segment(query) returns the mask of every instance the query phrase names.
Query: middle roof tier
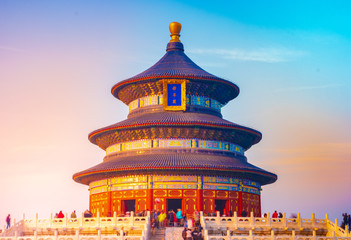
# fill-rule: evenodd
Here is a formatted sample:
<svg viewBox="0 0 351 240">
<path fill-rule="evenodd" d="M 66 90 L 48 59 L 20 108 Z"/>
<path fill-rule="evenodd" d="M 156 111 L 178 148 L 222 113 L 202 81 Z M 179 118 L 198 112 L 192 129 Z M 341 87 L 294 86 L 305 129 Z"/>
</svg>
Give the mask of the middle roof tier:
<svg viewBox="0 0 351 240">
<path fill-rule="evenodd" d="M 96 130 L 89 134 L 89 140 L 104 150 L 108 147 L 118 143 L 129 141 L 145 139 L 166 138 L 191 138 L 222 141 L 225 141 L 239 145 L 246 150 L 261 140 L 262 135 L 259 131 L 230 122 L 214 115 L 201 113 L 185 112 L 169 112 L 160 112 L 145 114 L 131 118 L 125 120 L 103 128 Z"/>
</svg>

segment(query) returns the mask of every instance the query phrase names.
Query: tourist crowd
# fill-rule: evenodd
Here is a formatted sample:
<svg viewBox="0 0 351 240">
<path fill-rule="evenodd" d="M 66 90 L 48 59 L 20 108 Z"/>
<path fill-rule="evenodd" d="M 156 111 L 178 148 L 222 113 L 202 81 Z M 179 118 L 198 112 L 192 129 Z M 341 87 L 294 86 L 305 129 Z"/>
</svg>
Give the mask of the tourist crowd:
<svg viewBox="0 0 351 240">
<path fill-rule="evenodd" d="M 194 212 L 193 216 L 187 218 L 187 214 L 183 213 L 181 209 L 177 209 L 177 213 L 172 209 L 166 214 L 163 210 L 159 211 L 154 209 L 151 213 L 152 220 L 151 225 L 151 231 L 154 236 L 156 229 L 161 229 L 166 227 L 184 227 L 182 234 L 183 239 L 190 240 L 202 240 L 202 229 L 200 223 L 200 215 L 198 211 Z"/>
<path fill-rule="evenodd" d="M 93 217 L 93 216 L 92 212 L 87 209 L 87 210 L 84 211 L 83 216 L 84 218 L 88 218 Z M 56 213 L 54 217 L 55 218 L 64 218 L 65 216 L 62 211 L 59 211 L 59 213 Z M 77 218 L 76 212 L 75 210 L 71 213 L 70 218 Z"/>
<path fill-rule="evenodd" d="M 162 228 L 166 226 L 171 227 L 188 227 L 192 228 L 193 227 L 195 223 L 199 222 L 200 216 L 198 211 L 194 211 L 194 216 L 191 218 L 187 219 L 187 214 L 184 214 L 181 209 L 178 209 L 176 214 L 172 208 L 167 214 L 162 210 L 161 211 L 157 210 L 153 210 L 151 213 L 152 221 L 152 226 L 157 229 Z"/>
<path fill-rule="evenodd" d="M 343 219 L 341 224 L 341 228 L 344 228 L 345 229 L 347 225 L 349 232 L 351 228 L 351 223 L 350 214 L 344 213 L 342 215 Z"/>
<path fill-rule="evenodd" d="M 85 218 L 89 218 L 93 217 L 93 213 L 90 210 L 86 209 L 83 213 L 83 217 Z M 54 218 L 64 218 L 65 216 L 62 211 L 59 211 L 59 212 L 55 214 Z M 137 211 L 136 216 L 146 216 L 148 210 L 144 210 L 144 211 L 138 212 Z M 77 218 L 77 215 L 75 210 L 71 213 L 70 218 Z M 130 212 L 128 211 L 123 214 L 118 215 L 121 217 L 124 216 L 130 216 Z M 111 213 L 110 215 L 109 213 L 107 217 L 111 217 Z"/>
<path fill-rule="evenodd" d="M 280 211 L 279 213 L 275 210 L 273 214 L 272 213 L 272 218 L 283 218 L 283 215 Z"/>
</svg>

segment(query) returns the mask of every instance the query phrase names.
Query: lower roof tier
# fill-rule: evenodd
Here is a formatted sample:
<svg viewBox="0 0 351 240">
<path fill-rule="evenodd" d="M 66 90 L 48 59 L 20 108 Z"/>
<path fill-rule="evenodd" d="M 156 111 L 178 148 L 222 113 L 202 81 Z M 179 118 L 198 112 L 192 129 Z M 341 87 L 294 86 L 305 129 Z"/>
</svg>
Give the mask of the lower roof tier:
<svg viewBox="0 0 351 240">
<path fill-rule="evenodd" d="M 103 149 L 115 144 L 128 141 L 159 138 L 195 138 L 207 140 L 212 140 L 225 141 L 240 145 L 246 150 L 261 140 L 262 136 L 260 132 L 250 128 L 239 125 L 210 114 L 187 112 L 159 112 L 155 113 L 151 113 L 136 117 L 129 118 L 125 120 L 109 126 L 96 130 L 89 134 L 89 140 Z"/>
<path fill-rule="evenodd" d="M 196 152 L 196 153 L 176 151 L 170 151 L 166 152 L 160 151 L 159 152 L 145 153 L 133 155 L 117 156 L 116 155 L 106 156 L 103 162 L 86 170 L 79 172 L 73 175 L 73 179 L 78 183 L 89 184 L 90 182 L 116 176 L 116 175 L 129 173 L 140 174 L 154 172 L 159 172 L 163 173 L 170 172 L 180 172 L 184 174 L 189 173 L 203 175 L 205 174 L 217 176 L 226 176 L 243 178 L 259 182 L 262 185 L 273 183 L 277 180 L 277 175 L 264 170 L 247 162 L 245 157 L 236 155 L 216 155 Z"/>
</svg>

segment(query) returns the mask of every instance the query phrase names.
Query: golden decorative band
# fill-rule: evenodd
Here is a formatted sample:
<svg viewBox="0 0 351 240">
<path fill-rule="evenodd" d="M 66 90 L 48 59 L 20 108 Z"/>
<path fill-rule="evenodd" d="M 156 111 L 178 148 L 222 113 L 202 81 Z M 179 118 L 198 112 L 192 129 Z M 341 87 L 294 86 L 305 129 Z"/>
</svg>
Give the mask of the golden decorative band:
<svg viewBox="0 0 351 240">
<path fill-rule="evenodd" d="M 220 141 L 207 140 L 195 139 L 142 139 L 144 140 L 139 140 L 127 142 L 120 143 L 110 146 L 106 150 L 106 155 L 118 152 L 133 150 L 147 149 L 158 148 L 195 148 L 217 150 L 221 150 L 228 151 L 240 154 L 240 155 L 244 155 L 244 148 L 238 145 L 232 143 Z"/>
<path fill-rule="evenodd" d="M 196 96 L 190 95 L 186 95 L 186 106 L 199 106 L 212 109 L 218 112 L 222 111 L 221 110 L 221 104 L 217 101 L 213 99 L 206 97 Z M 129 112 L 130 112 L 136 109 L 151 106 L 160 105 L 164 105 L 164 99 L 162 94 L 160 95 L 153 95 L 140 98 L 133 101 L 128 105 L 129 107 Z"/>
<path fill-rule="evenodd" d="M 260 194 L 260 189 L 261 187 L 259 183 L 250 180 L 228 177 L 209 177 L 205 176 L 201 177 L 197 176 L 181 175 L 155 175 L 151 178 L 146 175 L 136 175 L 134 176 L 124 176 L 111 178 L 92 182 L 89 184 L 90 190 L 90 194 L 94 194 L 111 191 L 135 190 L 146 189 L 193 189 L 216 190 L 239 191 L 256 194 Z"/>
</svg>

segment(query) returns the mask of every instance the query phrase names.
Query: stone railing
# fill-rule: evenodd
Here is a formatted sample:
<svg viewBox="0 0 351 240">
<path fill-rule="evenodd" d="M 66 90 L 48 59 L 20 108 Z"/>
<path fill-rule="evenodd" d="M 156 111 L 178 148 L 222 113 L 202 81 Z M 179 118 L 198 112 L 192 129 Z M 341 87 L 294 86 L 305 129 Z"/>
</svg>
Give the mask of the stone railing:
<svg viewBox="0 0 351 240">
<path fill-rule="evenodd" d="M 105 235 L 90 235 L 92 236 L 84 235 L 72 235 L 54 236 L 48 235 L 50 236 L 23 236 L 17 237 L 19 236 L 5 237 L 0 237 L 1 240 L 144 240 L 148 239 L 147 237 L 139 236 L 117 236 Z"/>
<path fill-rule="evenodd" d="M 289 235 L 281 235 L 277 236 L 272 233 L 271 235 L 267 235 L 265 236 L 261 235 L 257 235 L 251 234 L 247 235 L 219 236 L 205 236 L 204 240 L 350 240 L 351 238 L 349 237 L 328 237 L 324 236 L 308 235 L 296 235 L 293 233 Z"/>
<path fill-rule="evenodd" d="M 248 217 L 238 217 L 236 213 L 231 217 L 222 217 L 218 214 L 214 217 L 204 217 L 201 211 L 200 221 L 203 228 L 204 240 L 318 240 L 328 240 L 343 239 L 351 240 L 351 235 L 348 230 L 338 227 L 337 221 L 333 222 L 329 220 L 327 214 L 325 219 L 316 219 L 314 213 L 310 219 L 301 218 L 299 213 L 296 218 L 286 218 L 284 213 L 282 218 L 276 218 L 264 217 L 253 217 L 253 213 Z M 39 219 L 37 214 L 35 219 L 23 219 L 14 223 L 10 229 L 4 230 L 0 234 L 0 240 L 123 240 L 144 240 L 148 239 L 150 232 L 150 212 L 145 216 L 136 218 L 132 212 L 130 217 L 117 217 L 115 213 L 113 217 L 99 217 L 99 213 L 96 218 L 59 218 Z"/>
<path fill-rule="evenodd" d="M 201 214 L 200 222 L 203 227 L 205 240 L 229 240 L 233 239 L 238 240 L 266 240 L 270 239 L 289 240 L 293 239 L 304 240 L 304 239 L 309 240 L 320 238 L 321 239 L 332 239 L 336 238 L 343 239 L 343 238 L 351 240 L 351 236 L 348 230 L 344 230 L 337 226 L 337 219 L 335 224 L 329 220 L 327 214 L 325 219 L 316 219 L 313 213 L 310 219 L 301 218 L 299 213 L 296 218 L 286 218 L 284 213 L 282 218 L 270 218 L 268 212 L 267 217 L 253 217 L 253 213 L 251 213 L 250 217 L 238 217 L 236 212 L 233 217 L 222 217 L 218 214 L 214 217 L 206 217 Z"/>
<path fill-rule="evenodd" d="M 98 216 L 94 218 L 84 218 L 83 215 L 79 218 L 59 218 L 39 219 L 37 214 L 35 219 L 27 219 L 23 218 L 20 222 L 15 222 L 11 228 L 3 231 L 0 235 L 0 240 L 77 240 L 81 239 L 88 240 L 118 240 L 122 239 L 127 240 L 146 240 L 150 232 L 150 214 L 148 211 L 147 216 L 134 216 L 132 211 L 131 216 L 125 217 L 117 217 L 115 213 L 113 217 L 102 217 Z"/>
<path fill-rule="evenodd" d="M 338 222 L 336 218 L 335 220 L 335 224 L 334 222 L 328 220 L 327 222 L 328 234 L 327 236 L 330 237 L 328 236 L 335 237 L 333 236 L 340 237 L 347 237 L 351 238 L 351 234 L 349 230 L 347 224 L 344 229 L 338 226 Z"/>
</svg>

